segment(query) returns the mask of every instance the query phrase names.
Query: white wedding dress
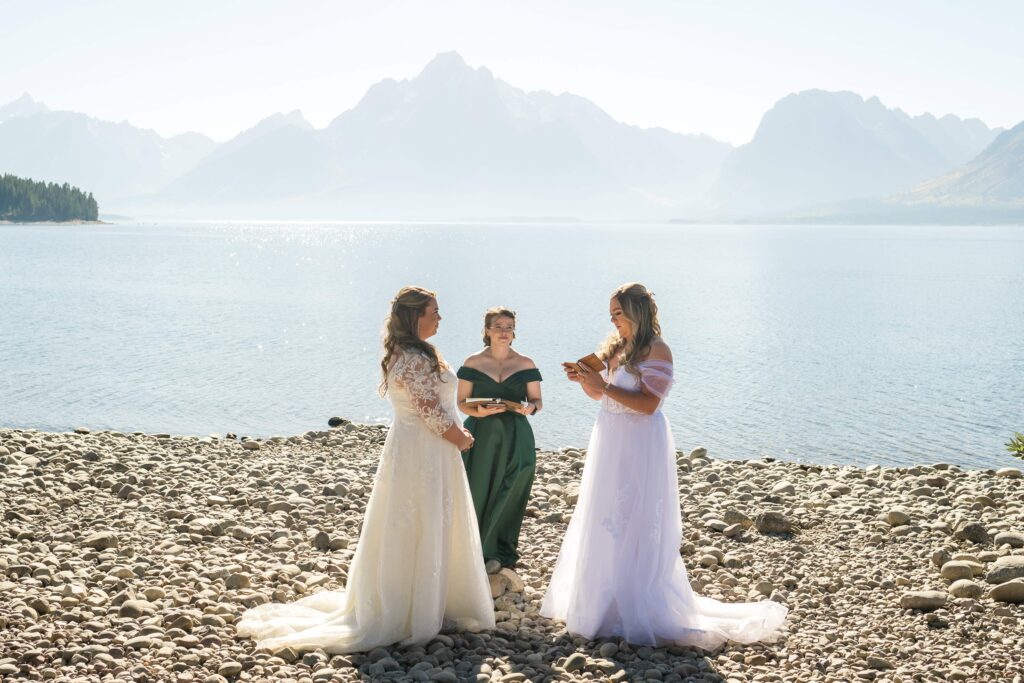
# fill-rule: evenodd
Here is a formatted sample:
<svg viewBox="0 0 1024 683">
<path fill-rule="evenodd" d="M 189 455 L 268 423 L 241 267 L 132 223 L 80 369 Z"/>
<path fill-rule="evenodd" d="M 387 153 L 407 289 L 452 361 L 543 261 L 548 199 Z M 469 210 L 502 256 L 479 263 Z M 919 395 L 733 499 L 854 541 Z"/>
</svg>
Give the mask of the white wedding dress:
<svg viewBox="0 0 1024 683">
<path fill-rule="evenodd" d="M 616 636 L 638 645 L 691 645 L 711 650 L 728 641 L 744 643 L 774 639 L 785 619 L 788 608 L 774 602 L 724 603 L 693 593 L 679 552 L 682 528 L 674 443 L 667 419 L 659 408 L 653 415 L 640 414 L 605 396 L 590 440 L 578 500 L 540 611 L 543 616 L 565 621 L 569 632 L 591 638 Z M 621 368 L 612 373 L 610 383 L 636 392 L 643 383 L 649 392 L 663 399 L 672 385 L 672 364 L 652 359 L 638 364 L 639 377 Z"/>
<path fill-rule="evenodd" d="M 395 415 L 384 445 L 345 591 L 324 591 L 290 604 L 265 604 L 247 611 L 237 625 L 238 635 L 256 638 L 260 647 L 276 650 L 290 647 L 300 651 L 321 648 L 331 654 L 363 651 L 395 643 L 423 643 L 437 635 L 445 618 L 464 631 L 494 628 L 494 610 L 482 557 L 475 513 L 462 461 L 456 447 L 439 436 L 455 422 L 456 376 L 445 366 L 440 380 L 423 354 L 402 350 L 389 373 L 388 389 Z"/>
</svg>

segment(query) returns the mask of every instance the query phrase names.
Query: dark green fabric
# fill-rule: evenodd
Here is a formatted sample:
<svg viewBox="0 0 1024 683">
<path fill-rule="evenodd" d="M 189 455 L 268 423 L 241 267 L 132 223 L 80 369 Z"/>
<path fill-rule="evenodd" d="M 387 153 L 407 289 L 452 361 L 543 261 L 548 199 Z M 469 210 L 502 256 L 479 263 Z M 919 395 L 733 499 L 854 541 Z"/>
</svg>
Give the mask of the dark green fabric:
<svg viewBox="0 0 1024 683">
<path fill-rule="evenodd" d="M 462 454 L 477 516 L 484 558 L 499 560 L 503 566 L 514 566 L 518 558 L 518 539 L 535 472 L 536 458 L 534 436 L 527 417 L 517 413 L 507 412 L 484 418 L 468 417 L 463 425 L 475 436 L 474 447 Z M 501 398 L 516 401 L 526 400 L 526 383 L 543 379 L 538 369 L 527 369 L 514 373 L 499 383 L 481 371 L 462 366 L 456 376 L 473 384 L 472 398 Z"/>
</svg>

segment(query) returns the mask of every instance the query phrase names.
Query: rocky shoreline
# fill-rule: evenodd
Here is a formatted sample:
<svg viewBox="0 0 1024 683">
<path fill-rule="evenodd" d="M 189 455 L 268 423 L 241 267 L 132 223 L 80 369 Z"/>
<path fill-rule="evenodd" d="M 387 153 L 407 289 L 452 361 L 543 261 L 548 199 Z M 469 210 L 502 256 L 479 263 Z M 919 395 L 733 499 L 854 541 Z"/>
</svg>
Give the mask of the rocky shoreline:
<svg viewBox="0 0 1024 683">
<path fill-rule="evenodd" d="M 235 635 L 232 625 L 247 607 L 272 600 L 287 601 L 318 590 L 343 588 L 386 427 L 342 422 L 332 430 L 263 440 L 103 432 L 50 433 L 0 428 L 0 678 L 63 681 L 226 681 L 287 680 L 320 683 L 363 680 L 470 681 L 625 680 L 738 682 L 773 681 L 1024 681 L 1024 482 L 1018 469 L 969 471 L 943 464 L 910 468 L 818 466 L 777 461 L 732 461 L 709 458 L 702 448 L 678 457 L 684 516 L 683 553 L 693 586 L 705 595 L 729 601 L 774 599 L 791 607 L 786 633 L 777 643 L 726 647 L 710 654 L 679 647 L 632 647 L 616 639 L 589 641 L 567 635 L 561 625 L 538 616 L 539 605 L 576 497 L 585 454 L 577 449 L 538 453 L 538 471 L 523 531 L 521 567 L 490 576 L 499 626 L 487 633 L 444 632 L 429 644 L 335 657 L 320 653 L 265 653 Z"/>
</svg>

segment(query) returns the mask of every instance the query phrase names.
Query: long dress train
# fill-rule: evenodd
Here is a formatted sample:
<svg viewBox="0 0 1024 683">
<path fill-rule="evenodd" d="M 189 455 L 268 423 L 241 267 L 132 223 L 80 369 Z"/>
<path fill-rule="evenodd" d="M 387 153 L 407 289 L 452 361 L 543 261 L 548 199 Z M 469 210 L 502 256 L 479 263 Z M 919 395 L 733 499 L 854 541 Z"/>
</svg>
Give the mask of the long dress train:
<svg viewBox="0 0 1024 683">
<path fill-rule="evenodd" d="M 237 625 L 238 635 L 254 637 L 260 646 L 274 650 L 290 647 L 300 651 L 321 648 L 332 654 L 361 651 L 398 642 L 405 644 L 426 642 L 438 633 L 446 617 L 462 630 L 481 630 L 495 627 L 493 605 L 483 563 L 474 509 L 458 449 L 439 435 L 454 424 L 456 376 L 446 367 L 439 379 L 424 354 L 402 350 L 389 374 L 388 387 L 395 415 L 383 448 L 355 554 L 344 591 L 324 591 L 290 604 L 265 604 L 247 611 Z"/>
<path fill-rule="evenodd" d="M 743 643 L 774 639 L 786 617 L 787 607 L 774 602 L 725 603 L 693 593 L 679 551 L 682 530 L 674 443 L 668 422 L 660 408 L 652 415 L 638 413 L 604 396 L 590 441 L 578 500 L 540 614 L 566 621 L 568 631 L 590 638 L 616 636 L 641 645 L 687 644 L 710 650 L 729 640 Z M 611 374 L 611 383 L 636 392 L 642 384 L 652 393 L 664 399 L 672 385 L 672 364 L 653 360 L 638 363 L 639 377 L 621 368 Z"/>
</svg>

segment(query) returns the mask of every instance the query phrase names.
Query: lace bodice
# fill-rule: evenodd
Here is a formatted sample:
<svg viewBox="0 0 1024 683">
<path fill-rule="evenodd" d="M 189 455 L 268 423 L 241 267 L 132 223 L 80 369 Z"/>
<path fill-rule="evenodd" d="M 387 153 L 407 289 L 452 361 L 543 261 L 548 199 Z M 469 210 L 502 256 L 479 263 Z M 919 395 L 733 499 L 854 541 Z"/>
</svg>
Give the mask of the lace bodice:
<svg viewBox="0 0 1024 683">
<path fill-rule="evenodd" d="M 673 375 L 673 366 L 670 362 L 658 360 L 646 360 L 636 364 L 640 372 L 639 376 L 630 372 L 624 368 L 617 368 L 609 375 L 609 369 L 602 370 L 601 375 L 611 384 L 630 391 L 639 391 L 642 385 L 650 393 L 663 400 L 668 394 L 674 382 Z M 634 410 L 606 396 L 602 396 L 601 401 L 602 410 L 615 413 L 628 413 L 640 415 L 639 411 Z"/>
<path fill-rule="evenodd" d="M 358 545 L 348 569 L 345 590 L 312 591 L 294 604 L 266 603 L 250 609 L 234 624 L 237 635 L 257 639 L 259 648 L 277 652 L 289 647 L 294 652 L 321 650 L 329 655 L 368 651 L 398 643 L 398 648 L 429 643 L 446 622 L 461 632 L 494 629 L 495 613 L 479 538 L 478 523 L 462 459 L 455 445 L 437 436 L 453 424 L 457 379 L 446 365 L 440 377 L 422 353 L 398 350 L 389 369 L 387 386 L 394 409 L 394 420 L 383 445 L 369 501 L 357 512 L 362 519 Z"/>
<path fill-rule="evenodd" d="M 419 351 L 397 351 L 397 359 L 388 374 L 388 390 L 394 409 L 396 419 L 420 419 L 435 434 L 440 435 L 457 423 L 455 416 L 455 395 L 458 379 L 447 365 L 443 365 L 440 378 L 433 369 L 430 360 Z"/>
</svg>

